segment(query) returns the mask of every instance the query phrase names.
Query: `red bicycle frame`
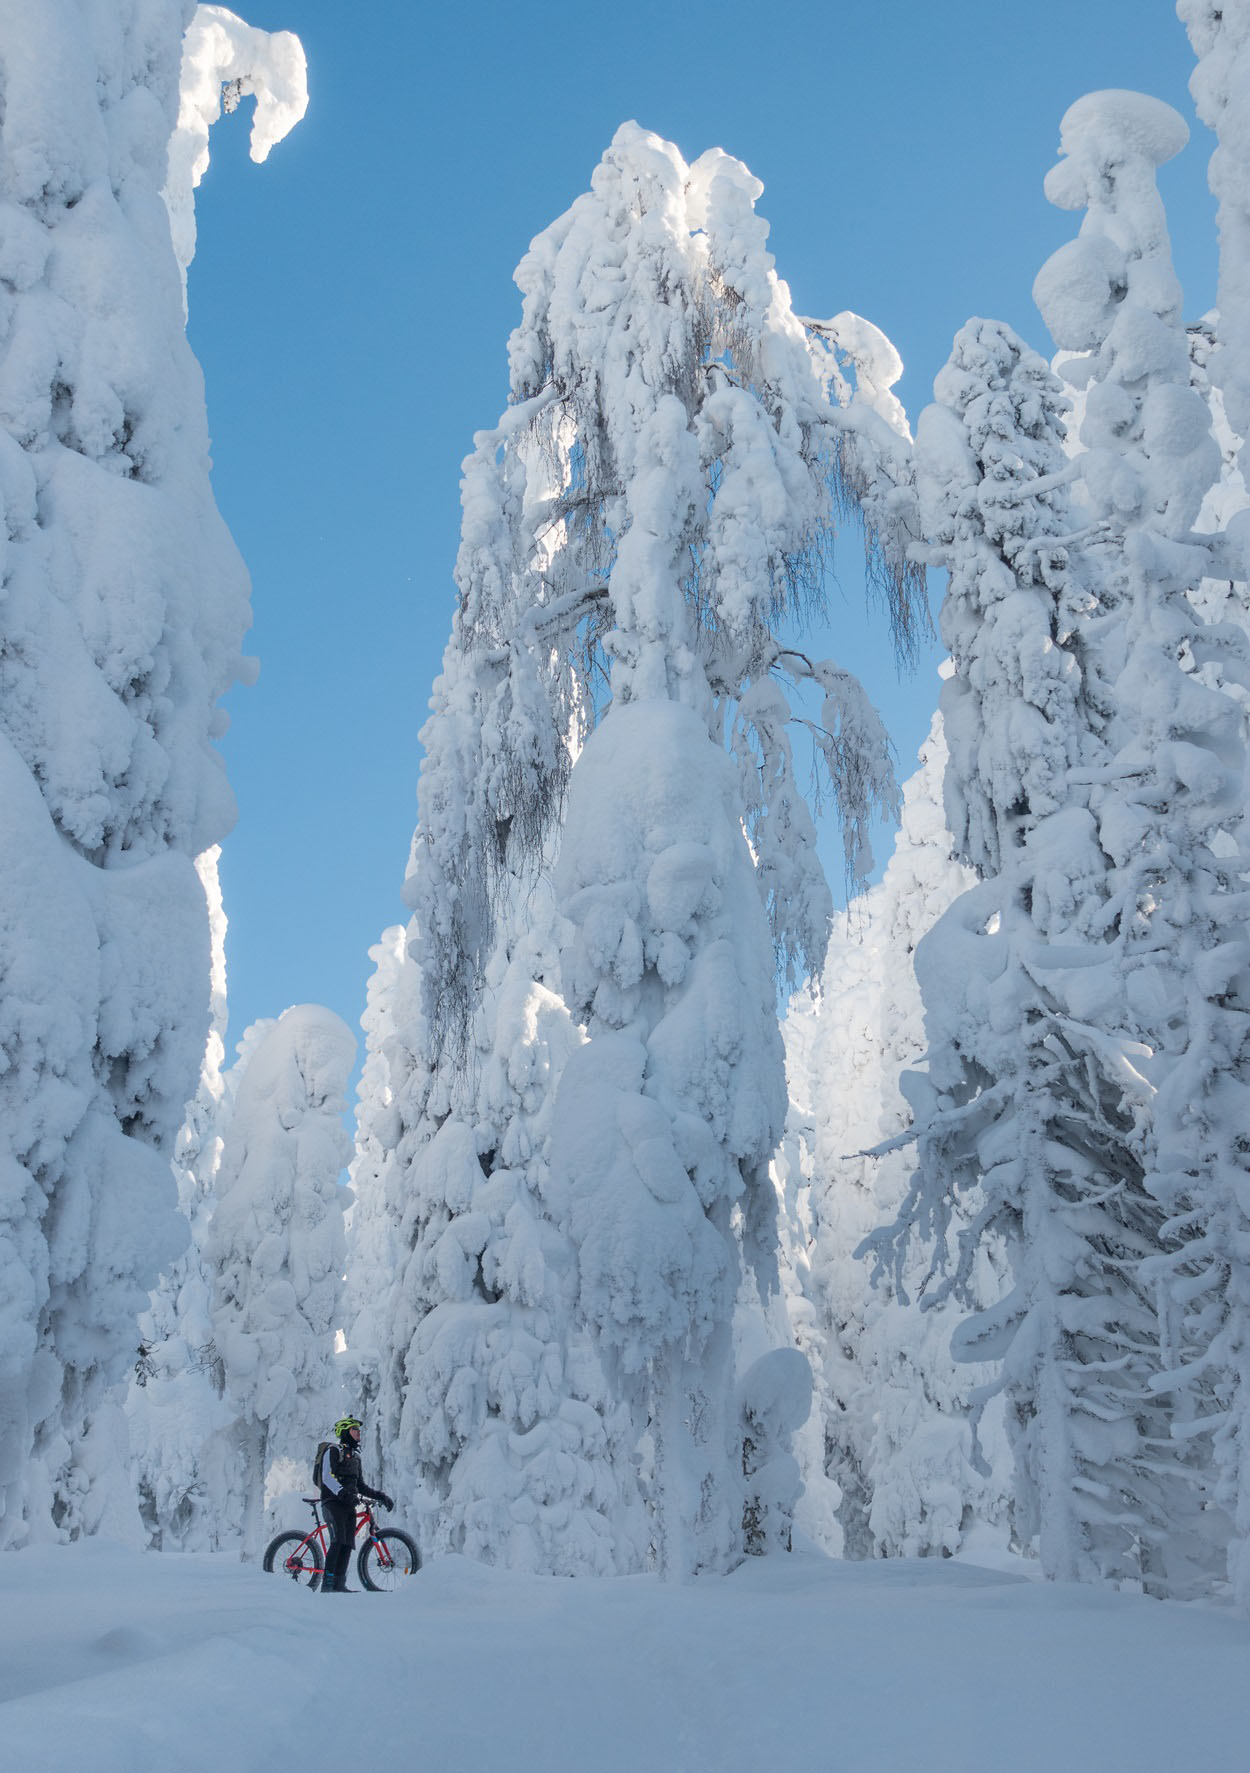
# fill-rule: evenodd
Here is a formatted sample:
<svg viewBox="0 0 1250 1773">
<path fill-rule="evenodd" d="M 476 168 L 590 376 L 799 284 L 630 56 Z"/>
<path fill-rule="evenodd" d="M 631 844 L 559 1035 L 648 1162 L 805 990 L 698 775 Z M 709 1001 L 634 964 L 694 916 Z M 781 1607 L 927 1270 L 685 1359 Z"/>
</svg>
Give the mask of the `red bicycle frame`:
<svg viewBox="0 0 1250 1773">
<path fill-rule="evenodd" d="M 313 1512 L 315 1526 L 290 1552 L 284 1560 L 284 1569 L 316 1543 L 320 1569 L 324 1573 L 328 1543 L 328 1526 L 320 1516 L 320 1499 L 305 1497 Z M 373 1533 L 372 1511 L 368 1503 L 360 1503 L 358 1507 L 352 1543 L 354 1549 L 362 1527 L 368 1527 L 371 1537 Z M 391 1567 L 392 1560 L 384 1539 L 374 1537 L 374 1541 L 379 1564 L 384 1568 Z"/>
</svg>

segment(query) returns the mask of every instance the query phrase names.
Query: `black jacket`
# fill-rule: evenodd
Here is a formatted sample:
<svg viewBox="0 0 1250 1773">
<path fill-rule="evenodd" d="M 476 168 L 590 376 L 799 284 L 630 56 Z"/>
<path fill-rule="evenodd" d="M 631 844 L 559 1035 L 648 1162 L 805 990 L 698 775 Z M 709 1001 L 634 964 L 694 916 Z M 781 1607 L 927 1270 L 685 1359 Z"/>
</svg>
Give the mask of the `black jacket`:
<svg viewBox="0 0 1250 1773">
<path fill-rule="evenodd" d="M 322 1501 L 341 1501 L 355 1507 L 361 1495 L 380 1502 L 384 1493 L 369 1486 L 363 1478 L 359 1451 L 340 1442 L 330 1444 L 318 1474 Z"/>
</svg>

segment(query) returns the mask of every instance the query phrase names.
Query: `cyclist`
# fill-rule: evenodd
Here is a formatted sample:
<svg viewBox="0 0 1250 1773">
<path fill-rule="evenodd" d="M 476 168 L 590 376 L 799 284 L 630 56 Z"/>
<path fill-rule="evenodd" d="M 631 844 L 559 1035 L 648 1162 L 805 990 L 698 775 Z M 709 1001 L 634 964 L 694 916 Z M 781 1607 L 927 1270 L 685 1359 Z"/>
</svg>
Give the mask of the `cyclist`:
<svg viewBox="0 0 1250 1773">
<path fill-rule="evenodd" d="M 322 1584 L 322 1593 L 347 1592 L 346 1575 L 355 1539 L 357 1506 L 361 1494 L 389 1510 L 395 1506 L 390 1496 L 369 1486 L 363 1479 L 359 1449 L 361 1420 L 351 1415 L 340 1418 L 334 1425 L 335 1442 L 323 1443 L 317 1474 L 322 1510 L 329 1532 L 329 1544 Z"/>
</svg>

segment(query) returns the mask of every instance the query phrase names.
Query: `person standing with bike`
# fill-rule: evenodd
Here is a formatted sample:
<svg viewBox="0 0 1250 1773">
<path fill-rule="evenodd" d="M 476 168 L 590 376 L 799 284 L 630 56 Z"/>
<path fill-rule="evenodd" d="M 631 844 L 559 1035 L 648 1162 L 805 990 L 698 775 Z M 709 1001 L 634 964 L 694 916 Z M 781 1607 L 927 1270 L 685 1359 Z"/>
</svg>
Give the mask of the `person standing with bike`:
<svg viewBox="0 0 1250 1773">
<path fill-rule="evenodd" d="M 344 1416 L 334 1424 L 335 1442 L 322 1443 L 317 1462 L 317 1478 L 323 1515 L 329 1530 L 329 1542 L 321 1588 L 323 1593 L 351 1592 L 346 1588 L 346 1576 L 355 1539 L 357 1504 L 362 1494 L 389 1511 L 395 1506 L 390 1496 L 369 1486 L 363 1479 L 359 1447 L 362 1422 L 353 1416 Z"/>
</svg>

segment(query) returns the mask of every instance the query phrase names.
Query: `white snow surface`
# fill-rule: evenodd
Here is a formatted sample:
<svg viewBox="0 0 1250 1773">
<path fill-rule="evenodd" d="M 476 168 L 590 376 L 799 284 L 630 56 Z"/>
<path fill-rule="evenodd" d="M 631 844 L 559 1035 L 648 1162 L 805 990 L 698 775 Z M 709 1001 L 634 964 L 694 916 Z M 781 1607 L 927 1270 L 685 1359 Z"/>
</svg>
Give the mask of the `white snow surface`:
<svg viewBox="0 0 1250 1773">
<path fill-rule="evenodd" d="M 98 1539 L 66 1548 L 32 1547 L 0 1560 L 0 1719 L 9 1764 L 55 1773 L 302 1773 L 310 1764 L 364 1766 L 372 1773 L 472 1773 L 504 1763 L 514 1773 L 749 1773 L 764 1765 L 842 1773 L 1006 1769 L 1014 1773 L 1172 1773 L 1177 1767 L 1232 1768 L 1244 1761 L 1244 1679 L 1250 1624 L 1229 1614 L 1073 1585 L 1033 1583 L 1017 1572 L 940 1559 L 836 1562 L 813 1552 L 751 1560 L 732 1575 L 668 1588 L 649 1576 L 580 1582 L 487 1569 L 459 1556 L 433 1560 L 399 1594 L 325 1598 L 219 1555 L 134 1553 Z"/>
</svg>

